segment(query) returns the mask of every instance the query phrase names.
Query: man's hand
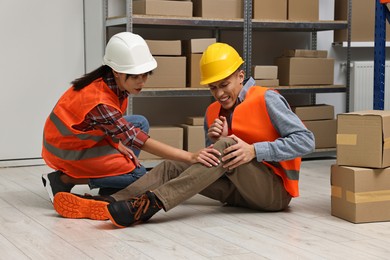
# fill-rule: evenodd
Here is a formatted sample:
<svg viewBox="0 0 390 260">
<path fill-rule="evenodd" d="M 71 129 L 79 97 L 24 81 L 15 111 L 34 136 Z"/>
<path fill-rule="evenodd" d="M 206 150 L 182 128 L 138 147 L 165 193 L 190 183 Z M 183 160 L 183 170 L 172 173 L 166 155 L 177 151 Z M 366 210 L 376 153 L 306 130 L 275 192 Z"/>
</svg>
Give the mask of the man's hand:
<svg viewBox="0 0 390 260">
<path fill-rule="evenodd" d="M 122 142 L 119 142 L 118 149 L 125 157 L 130 159 L 134 163 L 136 167 L 140 167 L 141 166 L 140 162 L 131 149 L 122 144 Z"/>
<path fill-rule="evenodd" d="M 213 123 L 209 127 L 207 135 L 209 139 L 213 141 L 214 143 L 220 139 L 218 138 L 225 137 L 228 135 L 228 126 L 226 118 L 223 116 L 218 117 L 220 118 L 215 119 Z"/>
<path fill-rule="evenodd" d="M 256 157 L 255 150 L 253 145 L 247 143 L 234 135 L 232 135 L 228 137 L 230 137 L 237 142 L 237 143 L 227 148 L 223 151 L 224 155 L 222 158 L 222 162 L 224 163 L 223 167 L 228 169 L 229 170 L 233 169 L 241 165 L 249 162 Z"/>
</svg>

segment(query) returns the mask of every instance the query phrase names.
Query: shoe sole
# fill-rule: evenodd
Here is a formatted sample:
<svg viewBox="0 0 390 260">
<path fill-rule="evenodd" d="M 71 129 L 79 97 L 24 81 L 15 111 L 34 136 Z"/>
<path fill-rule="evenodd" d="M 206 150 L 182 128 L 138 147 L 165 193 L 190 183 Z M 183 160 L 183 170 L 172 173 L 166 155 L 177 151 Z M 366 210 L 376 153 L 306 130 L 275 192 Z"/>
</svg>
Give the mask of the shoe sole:
<svg viewBox="0 0 390 260">
<path fill-rule="evenodd" d="M 54 197 L 51 186 L 49 176 L 48 178 L 48 174 L 43 174 L 41 178 L 42 180 L 43 185 L 45 188 L 49 196 L 50 201 L 53 203 L 54 199 Z"/>
<path fill-rule="evenodd" d="M 54 208 L 60 216 L 67 218 L 73 218 L 77 219 L 84 218 L 95 220 L 108 220 L 107 207 L 108 203 L 107 202 L 81 198 L 71 193 L 63 192 L 58 192 L 54 197 Z"/>
</svg>

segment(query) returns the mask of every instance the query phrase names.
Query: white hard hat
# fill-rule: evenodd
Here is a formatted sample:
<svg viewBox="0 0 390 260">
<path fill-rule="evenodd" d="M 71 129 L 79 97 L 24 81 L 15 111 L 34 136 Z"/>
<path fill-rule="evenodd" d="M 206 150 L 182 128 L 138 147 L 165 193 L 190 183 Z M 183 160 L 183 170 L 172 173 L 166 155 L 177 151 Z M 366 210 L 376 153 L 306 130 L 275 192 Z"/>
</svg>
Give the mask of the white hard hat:
<svg viewBox="0 0 390 260">
<path fill-rule="evenodd" d="M 136 34 L 129 32 L 123 32 L 113 35 L 107 44 L 105 51 L 105 54 L 103 58 L 103 65 L 106 65 L 112 68 L 114 71 L 127 74 L 137 75 L 145 73 L 151 71 L 157 67 L 157 62 L 151 54 L 149 48 L 146 43 L 144 39 L 140 36 Z"/>
</svg>

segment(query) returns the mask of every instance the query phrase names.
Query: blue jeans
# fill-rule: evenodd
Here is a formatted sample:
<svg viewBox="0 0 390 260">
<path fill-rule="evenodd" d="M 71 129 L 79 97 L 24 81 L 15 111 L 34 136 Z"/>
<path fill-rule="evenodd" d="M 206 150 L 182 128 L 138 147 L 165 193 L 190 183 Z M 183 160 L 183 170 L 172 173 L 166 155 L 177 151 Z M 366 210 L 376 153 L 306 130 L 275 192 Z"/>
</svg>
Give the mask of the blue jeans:
<svg viewBox="0 0 390 260">
<path fill-rule="evenodd" d="M 97 188 L 109 188 L 122 189 L 126 187 L 141 177 L 146 173 L 146 169 L 142 164 L 140 167 L 136 168 L 131 172 L 123 175 L 98 178 L 90 179 L 89 184 L 90 189 Z M 149 122 L 144 116 L 140 115 L 128 115 L 123 117 L 129 122 L 132 123 L 135 127 L 140 129 L 147 133 L 149 132 Z M 139 149 L 131 147 L 135 155 L 138 157 L 140 153 Z"/>
</svg>

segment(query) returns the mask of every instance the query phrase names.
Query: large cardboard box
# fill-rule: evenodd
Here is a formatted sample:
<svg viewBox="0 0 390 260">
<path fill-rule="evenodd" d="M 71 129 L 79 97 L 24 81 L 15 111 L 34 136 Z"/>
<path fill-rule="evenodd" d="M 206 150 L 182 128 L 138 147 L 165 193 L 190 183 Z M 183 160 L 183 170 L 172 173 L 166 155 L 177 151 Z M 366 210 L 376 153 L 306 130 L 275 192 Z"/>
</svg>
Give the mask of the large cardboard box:
<svg viewBox="0 0 390 260">
<path fill-rule="evenodd" d="M 193 11 L 193 3 L 190 1 L 173 1 L 163 0 L 165 1 L 157 0 L 133 0 L 133 14 L 161 15 L 172 16 L 177 16 L 192 17 Z"/>
<path fill-rule="evenodd" d="M 204 86 L 200 84 L 201 77 L 200 72 L 200 68 L 199 64 L 202 56 L 202 54 L 198 53 L 192 53 L 188 55 L 187 71 L 188 87 L 195 88 L 200 88 L 204 87 Z"/>
<path fill-rule="evenodd" d="M 205 134 L 203 126 L 196 126 L 184 124 L 179 125 L 183 128 L 184 132 L 184 137 L 183 148 L 188 151 L 190 152 L 194 152 L 198 151 L 203 148 L 205 148 Z"/>
<path fill-rule="evenodd" d="M 319 1 L 317 0 L 288 0 L 288 20 L 297 21 L 318 21 L 319 19 Z"/>
<path fill-rule="evenodd" d="M 192 0 L 193 4 L 194 14 L 195 17 L 212 18 L 232 19 L 237 18 L 243 18 L 243 0 Z"/>
<path fill-rule="evenodd" d="M 335 119 L 331 119 L 329 120 L 321 120 L 303 121 L 304 125 L 314 134 L 315 138 L 315 148 L 318 149 L 331 148 L 335 148 L 336 146 L 336 138 L 337 128 L 336 121 Z"/>
<path fill-rule="evenodd" d="M 278 73 L 278 67 L 276 66 L 258 65 L 256 65 L 252 67 L 252 75 L 254 79 L 277 79 Z"/>
<path fill-rule="evenodd" d="M 181 40 L 146 40 L 146 42 L 149 48 L 152 55 L 165 55 L 178 56 L 182 55 L 182 45 Z"/>
<path fill-rule="evenodd" d="M 264 20 L 287 20 L 287 0 L 254 0 L 253 3 L 253 19 Z"/>
<path fill-rule="evenodd" d="M 278 67 L 278 78 L 281 86 L 296 85 L 326 85 L 333 84 L 334 76 L 334 59 L 328 58 L 311 58 L 289 57 L 280 57 L 275 60 L 275 63 Z"/>
<path fill-rule="evenodd" d="M 367 111 L 361 111 L 339 114 L 337 116 L 337 164 L 347 166 L 355 166 L 377 168 L 384 168 L 390 166 L 390 111 L 374 110 Z"/>
<path fill-rule="evenodd" d="M 366 0 L 351 0 L 352 7 L 351 20 L 351 41 L 356 42 L 361 42 L 374 41 L 375 37 L 375 9 L 376 1 Z M 335 14 L 334 19 L 347 21 L 348 0 L 335 0 Z M 334 30 L 334 42 L 343 42 L 347 41 L 347 30 L 346 29 L 342 30 Z M 386 39 L 390 39 L 390 27 L 388 22 L 386 22 Z"/>
<path fill-rule="evenodd" d="M 372 222 L 383 221 L 390 221 L 390 168 L 381 169 L 377 169 L 350 167 L 336 165 L 332 165 L 331 170 L 331 215 L 356 223 Z"/>
<path fill-rule="evenodd" d="M 334 106 L 325 104 L 315 104 L 317 105 L 312 105 L 298 106 L 292 107 L 293 112 L 297 114 L 297 115 L 302 121 L 313 120 L 321 120 L 334 119 Z"/>
<path fill-rule="evenodd" d="M 149 76 L 147 82 L 146 80 L 145 88 L 186 88 L 186 57 L 182 56 L 154 56 L 157 62 L 158 66 L 153 72 L 151 76 Z"/>
<path fill-rule="evenodd" d="M 154 126 L 150 127 L 149 132 L 150 137 L 154 139 L 174 147 L 181 149 L 183 149 L 183 128 L 174 126 Z M 162 158 L 142 150 L 139 156 L 139 159 L 143 160 L 152 159 L 160 159 Z"/>
</svg>

